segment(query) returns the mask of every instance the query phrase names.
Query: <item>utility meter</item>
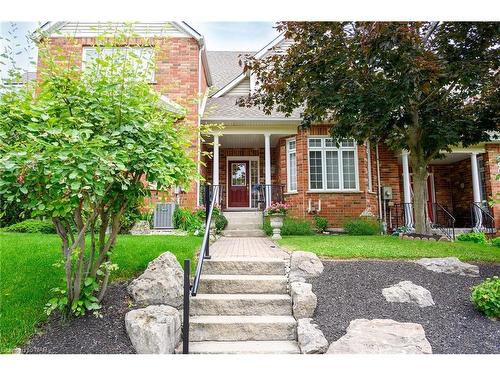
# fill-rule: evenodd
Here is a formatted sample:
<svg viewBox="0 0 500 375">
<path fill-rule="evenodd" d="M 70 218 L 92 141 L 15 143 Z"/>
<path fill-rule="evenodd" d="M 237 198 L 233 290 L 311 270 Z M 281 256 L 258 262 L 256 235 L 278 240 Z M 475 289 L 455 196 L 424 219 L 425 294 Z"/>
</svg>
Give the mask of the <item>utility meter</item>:
<svg viewBox="0 0 500 375">
<path fill-rule="evenodd" d="M 384 200 L 391 200 L 393 199 L 392 188 L 393 187 L 387 186 L 383 186 L 382 191 L 382 196 Z"/>
</svg>

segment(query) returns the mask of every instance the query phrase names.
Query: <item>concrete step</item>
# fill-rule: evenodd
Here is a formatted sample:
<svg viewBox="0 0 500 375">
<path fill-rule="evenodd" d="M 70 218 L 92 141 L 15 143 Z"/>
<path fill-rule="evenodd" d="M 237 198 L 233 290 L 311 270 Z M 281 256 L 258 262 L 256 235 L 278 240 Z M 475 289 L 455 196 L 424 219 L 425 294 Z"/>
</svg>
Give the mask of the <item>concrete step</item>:
<svg viewBox="0 0 500 375">
<path fill-rule="evenodd" d="M 205 260 L 203 266 L 203 274 L 208 275 L 226 275 L 230 274 L 235 275 L 285 275 L 287 262 L 284 260 L 280 259 L 257 257 L 249 257 L 247 258 L 213 258 L 209 260 Z"/>
<path fill-rule="evenodd" d="M 292 301 L 290 296 L 286 294 L 199 294 L 195 297 L 191 298 L 191 315 L 292 315 Z"/>
<path fill-rule="evenodd" d="M 262 223 L 233 223 L 229 222 L 225 229 L 226 231 L 229 230 L 262 230 Z"/>
<path fill-rule="evenodd" d="M 288 293 L 288 280 L 286 276 L 276 275 L 207 275 L 202 274 L 199 289 L 199 293 L 228 294 L 240 294 L 244 293 L 267 294 L 284 294 Z"/>
<path fill-rule="evenodd" d="M 209 316 L 201 315 L 190 318 L 190 341 L 256 341 L 260 340 L 267 341 L 283 341 L 296 340 L 297 336 L 296 329 L 297 323 L 293 316 L 239 316 L 227 315 Z"/>
<path fill-rule="evenodd" d="M 226 230 L 222 231 L 222 235 L 228 237 L 265 237 L 265 232 L 261 229 L 236 229 L 232 230 Z"/>
<path fill-rule="evenodd" d="M 296 341 L 204 341 L 202 342 L 190 342 L 189 352 L 193 354 L 300 354 L 300 350 Z"/>
</svg>

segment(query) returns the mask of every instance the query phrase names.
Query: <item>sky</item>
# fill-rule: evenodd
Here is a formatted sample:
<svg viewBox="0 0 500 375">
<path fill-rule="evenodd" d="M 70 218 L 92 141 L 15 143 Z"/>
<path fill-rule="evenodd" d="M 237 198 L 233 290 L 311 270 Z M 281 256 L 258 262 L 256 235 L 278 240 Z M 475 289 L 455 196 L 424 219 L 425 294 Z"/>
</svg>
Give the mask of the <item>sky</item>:
<svg viewBox="0 0 500 375">
<path fill-rule="evenodd" d="M 257 51 L 263 47 L 278 35 L 271 22 L 186 22 L 204 36 L 208 51 L 222 50 L 245 51 Z M 24 70 L 31 71 L 37 70 L 34 65 L 30 64 L 30 60 L 36 60 L 36 48 L 28 46 L 26 35 L 44 22 L 17 22 L 13 24 L 9 22 L 0 22 L 0 54 L 2 53 L 7 44 L 13 48 L 17 66 Z M 0 76 L 4 76 L 8 67 L 0 65 Z M 7 43 L 5 37 L 13 41 L 15 36 L 16 43 L 8 42 Z M 19 46 L 15 46 L 18 42 Z"/>
</svg>

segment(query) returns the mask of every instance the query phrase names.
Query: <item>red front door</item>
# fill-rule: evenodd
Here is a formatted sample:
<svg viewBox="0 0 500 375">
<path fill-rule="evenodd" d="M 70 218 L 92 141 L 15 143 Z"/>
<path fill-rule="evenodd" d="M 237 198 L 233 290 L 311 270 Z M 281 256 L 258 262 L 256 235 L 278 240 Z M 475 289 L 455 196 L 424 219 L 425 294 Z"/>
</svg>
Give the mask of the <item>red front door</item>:
<svg viewBox="0 0 500 375">
<path fill-rule="evenodd" d="M 229 164 L 228 187 L 229 185 L 228 194 L 228 207 L 249 207 L 249 184 L 248 161 L 230 161 Z"/>
</svg>

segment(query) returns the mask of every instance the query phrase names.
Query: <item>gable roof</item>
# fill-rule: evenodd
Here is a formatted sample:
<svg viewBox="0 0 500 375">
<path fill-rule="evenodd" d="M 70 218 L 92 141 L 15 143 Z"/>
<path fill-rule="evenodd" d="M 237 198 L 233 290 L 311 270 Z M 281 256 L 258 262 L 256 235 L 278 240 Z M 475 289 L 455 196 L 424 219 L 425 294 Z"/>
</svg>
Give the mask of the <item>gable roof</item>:
<svg viewBox="0 0 500 375">
<path fill-rule="evenodd" d="M 198 32 L 184 21 L 169 21 L 167 22 L 145 23 L 139 22 L 134 24 L 134 30 L 140 34 L 151 35 L 159 32 L 161 33 L 166 30 L 167 34 L 174 36 L 186 36 L 194 38 L 198 42 L 201 52 L 202 63 L 206 77 L 207 83 L 210 87 L 213 83 L 207 60 L 205 42 L 204 37 Z M 49 21 L 33 32 L 31 37 L 35 42 L 39 42 L 45 35 L 54 36 L 53 34 L 66 27 L 75 36 L 79 33 L 85 36 L 96 32 L 95 25 L 107 27 L 110 23 L 104 22 L 69 22 L 61 21 L 55 22 Z M 125 24 L 123 22 L 119 23 L 111 23 L 113 25 Z"/>
<path fill-rule="evenodd" d="M 227 83 L 227 84 L 216 91 L 212 96 L 215 98 L 220 97 L 237 85 L 244 79 L 247 77 L 247 73 L 243 72 L 243 68 L 241 67 L 238 75 L 234 76 L 232 80 Z M 263 57 L 273 48 L 285 40 L 284 34 L 282 33 L 274 39 L 257 52 L 253 54 L 253 57 L 259 59 Z"/>
<path fill-rule="evenodd" d="M 248 51 L 207 51 L 207 58 L 212 76 L 214 88 L 218 90 L 226 85 L 242 73 L 243 67 L 239 65 L 240 59 L 245 55 L 252 55 L 256 52 Z"/>
</svg>

